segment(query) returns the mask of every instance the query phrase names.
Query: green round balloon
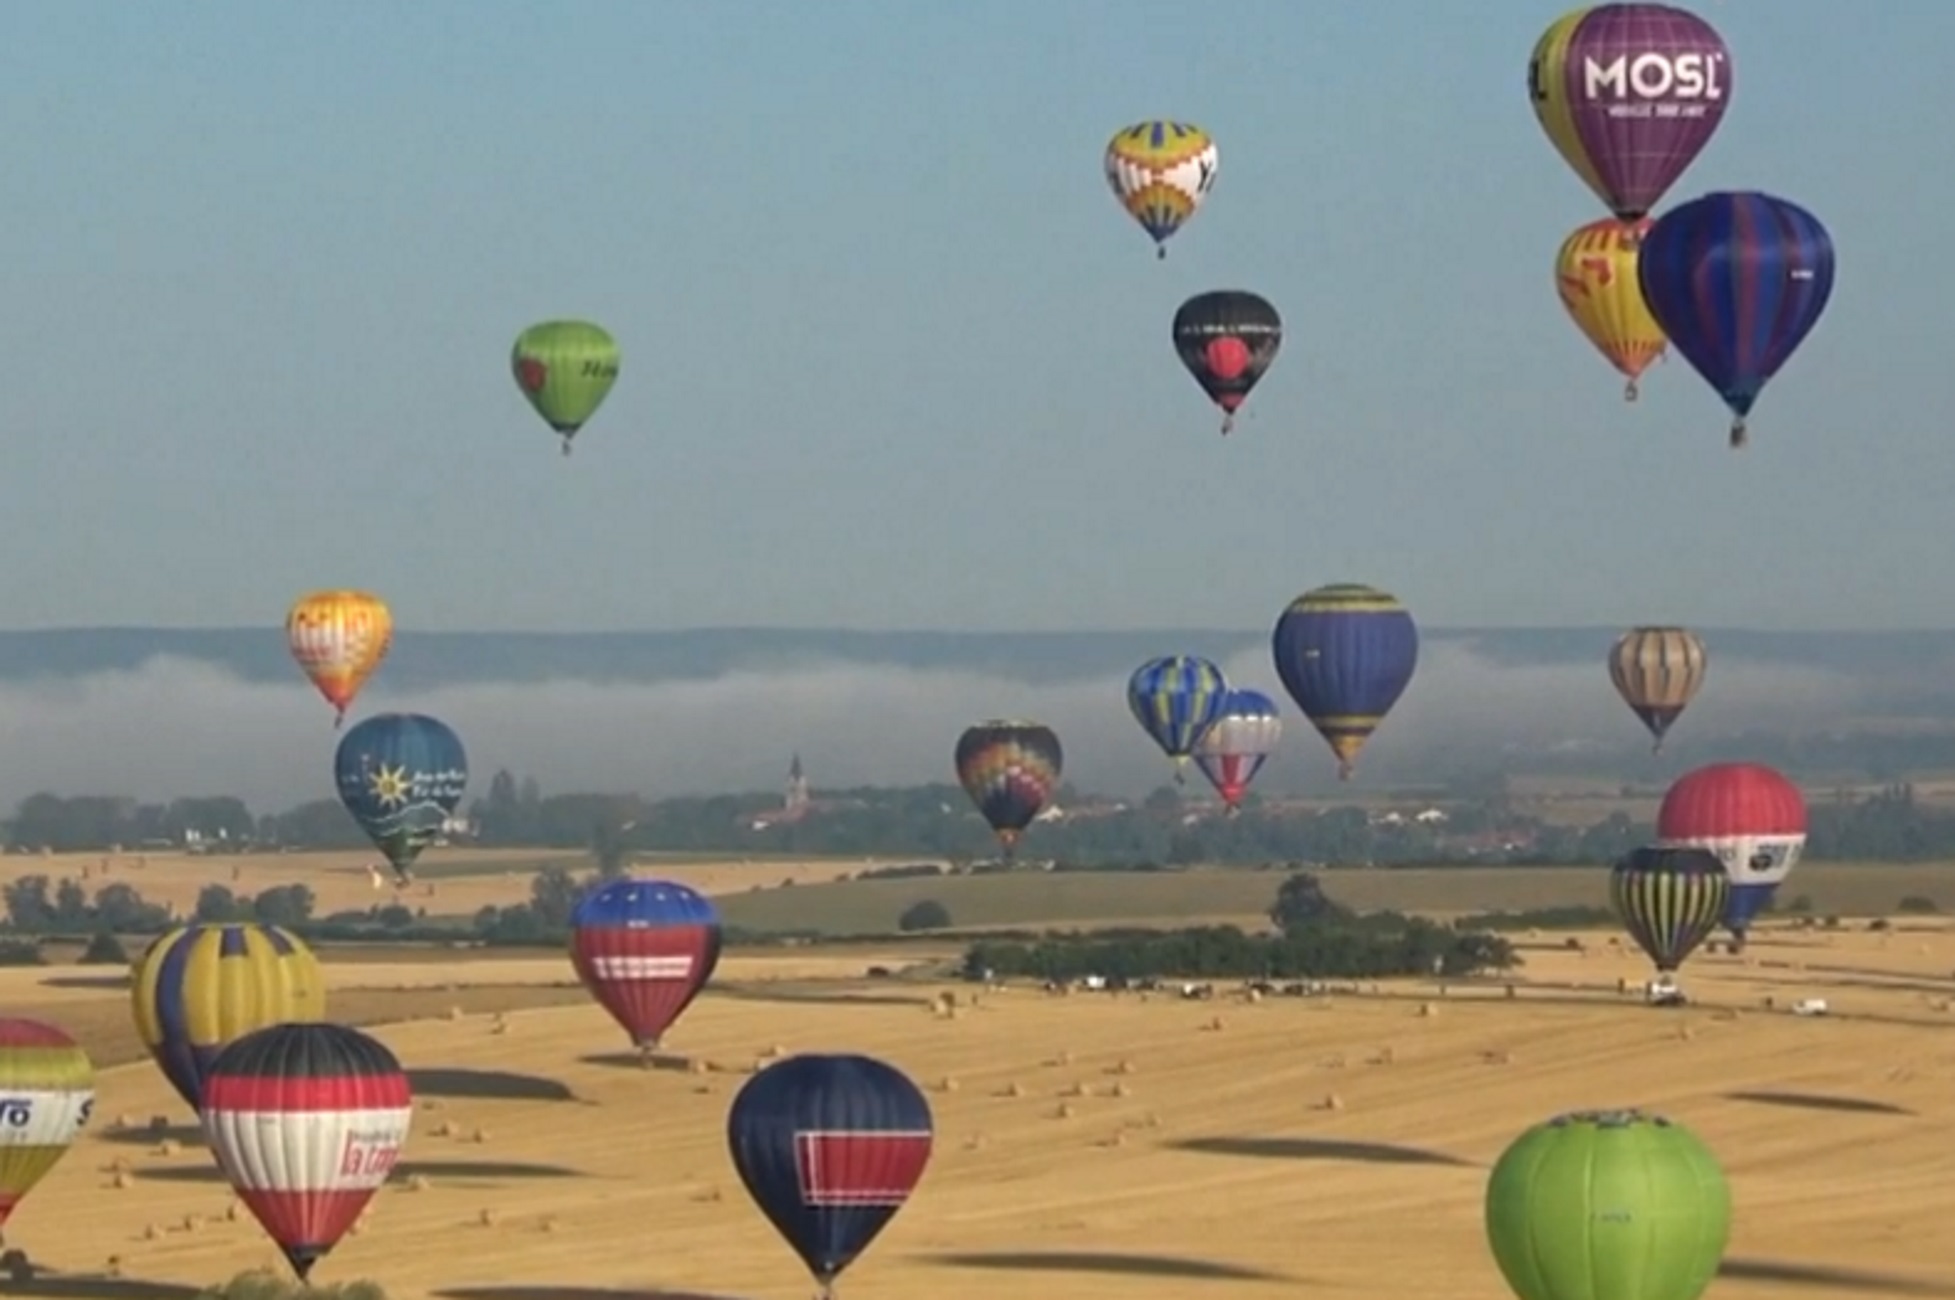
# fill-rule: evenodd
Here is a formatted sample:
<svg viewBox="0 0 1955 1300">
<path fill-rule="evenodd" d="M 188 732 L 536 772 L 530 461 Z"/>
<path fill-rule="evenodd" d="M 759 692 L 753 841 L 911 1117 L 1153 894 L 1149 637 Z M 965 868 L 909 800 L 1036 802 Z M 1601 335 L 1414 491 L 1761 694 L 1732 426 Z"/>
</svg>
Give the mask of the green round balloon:
<svg viewBox="0 0 1955 1300">
<path fill-rule="evenodd" d="M 613 337 L 601 327 L 586 321 L 560 320 L 538 323 L 521 332 L 512 351 L 511 364 L 517 384 L 538 414 L 563 438 L 563 451 L 569 454 L 571 438 L 596 411 L 616 381 L 620 367 L 620 351 Z"/>
<path fill-rule="evenodd" d="M 1502 1154 L 1489 1178 L 1484 1206 L 1491 1250 L 1511 1289 L 1523 1300 L 1697 1300 L 1713 1280 L 1730 1234 L 1731 1197 L 1723 1172 L 1711 1151 L 1689 1131 L 1667 1120 L 1632 1110 L 1568 1114 L 1529 1129 Z"/>
</svg>

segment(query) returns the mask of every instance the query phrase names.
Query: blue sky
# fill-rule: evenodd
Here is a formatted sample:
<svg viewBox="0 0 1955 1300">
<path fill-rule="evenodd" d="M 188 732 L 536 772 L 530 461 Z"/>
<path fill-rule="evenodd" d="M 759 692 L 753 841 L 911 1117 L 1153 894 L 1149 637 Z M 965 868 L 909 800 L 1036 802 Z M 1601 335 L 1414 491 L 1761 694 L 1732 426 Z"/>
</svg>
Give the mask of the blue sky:
<svg viewBox="0 0 1955 1300">
<path fill-rule="evenodd" d="M 1934 165 L 1955 123 L 1944 63 L 1955 42 L 1955 6 L 1888 6 L 1874 23 L 1834 0 L 1697 0 L 1734 52 L 1734 107 L 1672 196 L 1761 187 L 1809 206 L 1835 234 L 1840 280 L 1828 315 L 1760 402 L 1748 451 L 1727 451 L 1723 407 L 1679 358 L 1653 372 L 1633 408 L 1555 303 L 1548 265 L 1562 234 L 1600 211 L 1540 134 L 1524 94 L 1526 55 L 1560 3 L 1233 3 L 1204 25 L 1181 3 L 1075 1 L 521 4 L 488 0 L 334 7 L 211 2 L 154 7 L 66 0 L 10 14 L 0 340 L 11 363 L 10 450 L 0 484 L 4 624 L 274 624 L 299 589 L 350 583 L 383 592 L 404 628 L 653 628 L 734 624 L 962 628 L 1266 625 L 1297 590 L 1335 580 L 1382 584 L 1431 625 L 1684 622 L 1770 627 L 1947 626 L 1955 585 L 1946 532 L 1955 461 L 1945 238 L 1955 172 Z M 1219 186 L 1163 264 L 1105 191 L 1098 156 L 1116 126 L 1159 114 L 1201 122 L 1221 144 Z M 1230 440 L 1168 346 L 1168 319 L 1184 296 L 1216 286 L 1257 289 L 1285 314 L 1286 348 Z M 622 342 L 624 377 L 567 462 L 509 381 L 506 351 L 523 324 L 560 314 L 597 318 Z"/>
</svg>

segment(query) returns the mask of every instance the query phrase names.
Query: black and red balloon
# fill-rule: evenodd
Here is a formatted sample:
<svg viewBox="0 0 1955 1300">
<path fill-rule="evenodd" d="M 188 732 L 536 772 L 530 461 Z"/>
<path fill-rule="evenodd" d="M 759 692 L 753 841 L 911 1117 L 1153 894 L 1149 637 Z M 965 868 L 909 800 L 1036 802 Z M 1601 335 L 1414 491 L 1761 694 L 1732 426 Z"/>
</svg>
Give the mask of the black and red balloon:
<svg viewBox="0 0 1955 1300">
<path fill-rule="evenodd" d="M 1225 414 L 1221 432 L 1229 433 L 1236 412 L 1266 372 L 1282 346 L 1282 320 L 1273 305 L 1256 293 L 1240 290 L 1219 290 L 1201 293 L 1184 302 L 1174 316 L 1172 335 L 1179 358 L 1208 396 Z"/>
</svg>

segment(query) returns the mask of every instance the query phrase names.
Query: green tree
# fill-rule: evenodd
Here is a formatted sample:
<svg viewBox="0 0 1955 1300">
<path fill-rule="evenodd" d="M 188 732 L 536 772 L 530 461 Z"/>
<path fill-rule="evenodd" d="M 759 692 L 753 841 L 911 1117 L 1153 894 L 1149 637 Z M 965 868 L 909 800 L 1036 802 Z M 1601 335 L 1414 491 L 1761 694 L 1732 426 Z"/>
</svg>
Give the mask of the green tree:
<svg viewBox="0 0 1955 1300">
<path fill-rule="evenodd" d="M 263 891 L 252 898 L 251 907 L 254 918 L 262 923 L 293 929 L 301 928 L 311 920 L 316 898 L 307 885 L 297 883 L 271 888 Z"/>
<path fill-rule="evenodd" d="M 1311 925 L 1353 919 L 1351 911 L 1328 898 L 1315 874 L 1308 872 L 1295 872 L 1284 880 L 1267 915 L 1272 923 L 1287 934 Z"/>
<path fill-rule="evenodd" d="M 949 928 L 953 923 L 952 916 L 945 905 L 934 899 L 922 899 L 904 909 L 898 920 L 898 928 L 904 932 L 911 932 Z"/>
</svg>

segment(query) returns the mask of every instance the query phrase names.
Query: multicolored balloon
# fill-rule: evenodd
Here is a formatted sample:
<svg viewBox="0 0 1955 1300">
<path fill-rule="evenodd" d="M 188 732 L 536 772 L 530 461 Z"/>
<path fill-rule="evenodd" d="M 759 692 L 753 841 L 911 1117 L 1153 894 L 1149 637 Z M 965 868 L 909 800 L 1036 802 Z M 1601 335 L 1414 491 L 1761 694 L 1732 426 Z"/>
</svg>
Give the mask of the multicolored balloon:
<svg viewBox="0 0 1955 1300">
<path fill-rule="evenodd" d="M 611 335 L 600 326 L 586 321 L 556 320 L 532 325 L 520 334 L 512 350 L 511 365 L 518 386 L 537 413 L 562 437 L 562 454 L 570 456 L 572 438 L 595 413 L 613 387 L 620 372 L 620 349 Z"/>
<path fill-rule="evenodd" d="M 1722 921 L 1730 899 L 1730 881 L 1719 859 L 1702 848 L 1639 847 L 1615 863 L 1610 875 L 1610 904 L 1636 943 L 1649 956 L 1660 974 L 1672 975 Z"/>
<path fill-rule="evenodd" d="M 1660 752 L 1666 733 L 1700 690 L 1707 672 L 1707 652 L 1701 639 L 1685 628 L 1669 626 L 1645 626 L 1632 629 L 1614 643 L 1608 657 L 1609 674 L 1617 691 L 1654 738 L 1653 752 Z"/>
<path fill-rule="evenodd" d="M 1173 762 L 1175 783 L 1185 783 L 1184 769 L 1201 735 L 1221 713 L 1229 689 L 1221 670 L 1213 663 L 1197 656 L 1177 655 L 1152 659 L 1133 672 L 1126 691 L 1129 708 L 1140 725 Z"/>
<path fill-rule="evenodd" d="M 1250 784 L 1277 747 L 1282 731 L 1281 714 L 1272 698 L 1257 690 L 1240 688 L 1227 691 L 1220 715 L 1204 732 L 1195 746 L 1194 761 L 1220 795 L 1229 812 L 1234 815 Z"/>
<path fill-rule="evenodd" d="M 716 966 L 722 948 L 719 916 L 710 901 L 689 887 L 674 882 L 623 878 L 602 883 L 582 897 L 571 916 L 570 957 L 580 982 L 630 1036 L 635 1046 L 646 1052 L 657 1048 L 663 1035 L 703 989 Z"/>
<path fill-rule="evenodd" d="M 1815 326 L 1828 303 L 1834 282 L 1835 260 L 1831 237 L 1815 216 L 1791 202 L 1758 192 L 1719 192 L 1679 205 L 1660 217 L 1646 235 L 1639 259 L 1639 282 L 1649 310 L 1680 353 L 1719 394 L 1733 413 L 1729 444 L 1736 449 L 1746 443 L 1746 419 L 1767 382 L 1779 372 Z"/>
<path fill-rule="evenodd" d="M 343 804 L 386 858 L 401 881 L 410 880 L 413 861 L 437 838 L 461 801 L 468 777 L 466 754 L 458 736 L 443 722 L 419 713 L 385 713 L 365 719 L 343 736 L 335 755 L 335 781 Z"/>
<path fill-rule="evenodd" d="M 1211 400 L 1226 414 L 1220 430 L 1225 435 L 1232 430 L 1235 414 L 1277 356 L 1282 342 L 1282 322 L 1275 307 L 1257 294 L 1237 289 L 1200 293 L 1184 302 L 1173 317 L 1172 339 L 1180 359 Z"/>
<path fill-rule="evenodd" d="M 335 728 L 342 724 L 347 709 L 391 648 L 393 626 L 389 608 L 380 598 L 364 591 L 338 589 L 314 591 L 303 596 L 289 609 L 285 626 L 289 652 L 321 694 L 336 709 Z"/>
<path fill-rule="evenodd" d="M 1668 342 L 1644 301 L 1637 272 L 1641 240 L 1652 223 L 1647 219 L 1633 223 L 1607 218 L 1580 226 L 1565 239 L 1557 253 L 1555 271 L 1556 288 L 1562 304 L 1587 339 L 1625 378 L 1625 400 L 1634 401 L 1638 395 L 1638 380 L 1647 368 L 1662 357 Z"/>
<path fill-rule="evenodd" d="M 24 1197 L 49 1173 L 79 1136 L 91 1113 L 95 1095 L 92 1065 L 84 1050 L 63 1030 L 35 1020 L 0 1017 L 0 1227 L 5 1225 Z"/>
<path fill-rule="evenodd" d="M 1166 257 L 1166 242 L 1193 216 L 1212 188 L 1220 165 L 1215 142 L 1201 128 L 1182 122 L 1151 120 L 1125 128 L 1113 136 L 1104 152 L 1104 173 L 1114 196 L 1155 242 L 1159 259 Z"/>
<path fill-rule="evenodd" d="M 763 1068 L 742 1086 L 730 1108 L 727 1131 L 731 1159 L 751 1198 L 812 1273 L 823 1297 L 830 1297 L 835 1280 L 862 1253 L 912 1195 L 927 1166 L 933 1145 L 933 1121 L 925 1096 L 905 1074 L 880 1060 L 860 1055 L 800 1055 Z"/>
<path fill-rule="evenodd" d="M 1708 23 L 1683 9 L 1656 3 L 1609 3 L 1573 10 L 1550 25 L 1535 45 L 1528 68 L 1529 95 L 1539 122 L 1562 158 L 1618 218 L 1630 222 L 1647 215 L 1712 138 L 1730 102 L 1733 79 L 1731 60 L 1723 40 Z"/>
<path fill-rule="evenodd" d="M 1668 788 L 1659 808 L 1656 828 L 1659 846 L 1705 848 L 1719 859 L 1732 882 L 1731 896 L 1723 919 L 1726 927 L 1741 945 L 1751 923 L 1797 864 L 1807 841 L 1808 810 L 1800 788 L 1783 774 L 1764 764 L 1738 762 L 1710 764 L 1685 773 Z"/>
<path fill-rule="evenodd" d="M 327 1023 L 291 1023 L 258 1030 L 233 1042 L 217 1057 L 205 1082 L 202 1124 L 217 1161 L 243 1203 L 259 1221 L 302 1281 L 348 1230 L 394 1169 L 410 1128 L 413 1101 L 408 1078 L 393 1053 L 375 1039 L 355 1029 Z"/>
<path fill-rule="evenodd" d="M 1338 583 L 1306 592 L 1293 601 L 1276 623 L 1272 638 L 1273 661 L 1283 686 L 1337 756 L 1339 780 L 1349 780 L 1359 753 L 1408 686 L 1416 669 L 1418 646 L 1417 628 L 1409 612 L 1392 595 L 1364 584 Z"/>
<path fill-rule="evenodd" d="M 960 783 L 996 835 L 1007 859 L 1012 857 L 1021 834 L 1056 795 L 1063 770 L 1063 749 L 1053 729 L 1033 721 L 997 719 L 979 723 L 963 731 L 955 748 L 954 763 Z"/>
<path fill-rule="evenodd" d="M 1485 1226 L 1494 1261 L 1519 1300 L 1699 1300 L 1716 1275 L 1730 1232 L 1731 1195 L 1716 1157 L 1693 1134 L 1665 1119 L 1632 1111 L 1570 1113 L 1529 1129 L 1501 1155 L 1490 1174 L 1485 1195 Z"/>
<path fill-rule="evenodd" d="M 204 1082 L 221 1050 L 245 1034 L 280 1023 L 324 1019 L 325 1011 L 324 977 L 314 953 L 295 935 L 281 927 L 257 923 L 195 923 L 174 928 L 153 941 L 134 964 L 130 980 L 133 1017 L 138 1036 L 172 1087 L 195 1112 L 201 1107 Z"/>
</svg>

